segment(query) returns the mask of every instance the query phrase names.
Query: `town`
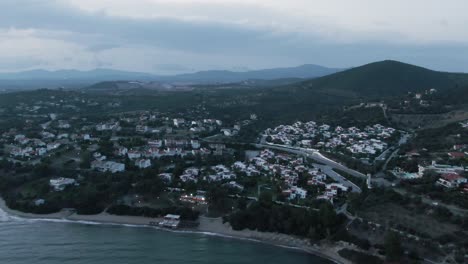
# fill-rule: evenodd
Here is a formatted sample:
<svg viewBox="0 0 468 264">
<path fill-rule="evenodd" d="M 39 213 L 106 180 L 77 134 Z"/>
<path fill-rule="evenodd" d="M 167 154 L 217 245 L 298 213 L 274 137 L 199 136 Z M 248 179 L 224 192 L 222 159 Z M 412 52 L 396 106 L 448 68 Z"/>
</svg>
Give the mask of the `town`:
<svg viewBox="0 0 468 264">
<path fill-rule="evenodd" d="M 234 228 L 243 228 L 239 210 L 249 210 L 243 203 L 252 205 L 269 199 L 274 205 L 322 212 L 324 206 L 349 218 L 348 241 L 360 244 L 371 231 L 362 231 L 360 222 L 378 227 L 383 225 L 378 206 L 362 207 L 366 202 L 356 203 L 362 195 L 373 195 L 378 197 L 391 191 L 394 196 L 412 199 L 419 196 L 425 209 L 414 217 L 432 219 L 427 215 L 447 214 L 443 226 L 455 221 L 465 212 L 468 193 L 466 158 L 468 154 L 467 130 L 466 121 L 456 123 L 452 130 L 453 146 L 442 145 L 429 154 L 426 135 L 371 123 L 360 127 L 333 126 L 313 121 L 297 121 L 290 125 L 282 125 L 257 131 L 257 142 L 238 142 L 238 135 L 256 125 L 262 117 L 252 112 L 244 118 L 224 120 L 217 115 L 213 115 L 202 105 L 196 105 L 183 111 L 150 110 L 124 111 L 126 101 L 119 99 L 88 98 L 85 94 L 66 97 L 50 95 L 28 104 L 23 103 L 1 110 L 6 117 L 23 116 L 24 123 L 6 127 L 1 131 L 2 169 L 5 173 L 5 201 L 13 208 L 29 212 L 48 213 L 71 207 L 81 214 L 95 214 L 104 210 L 116 215 L 135 214 L 165 216 L 164 220 L 153 224 L 171 228 L 193 225 L 198 215 L 213 217 L 227 217 Z M 421 243 L 430 243 L 445 249 L 451 246 L 440 240 L 428 241 L 446 233 L 429 234 L 397 217 L 392 228 L 402 236 L 407 244 L 422 254 Z M 395 207 L 395 212 L 407 210 L 415 206 L 414 201 L 401 206 L 395 197 L 386 202 Z M 93 112 L 112 110 L 112 115 L 97 114 Z M 12 176 L 12 172 L 24 175 L 21 181 Z M 324 234 L 318 231 L 313 236 L 323 238 Z"/>
</svg>

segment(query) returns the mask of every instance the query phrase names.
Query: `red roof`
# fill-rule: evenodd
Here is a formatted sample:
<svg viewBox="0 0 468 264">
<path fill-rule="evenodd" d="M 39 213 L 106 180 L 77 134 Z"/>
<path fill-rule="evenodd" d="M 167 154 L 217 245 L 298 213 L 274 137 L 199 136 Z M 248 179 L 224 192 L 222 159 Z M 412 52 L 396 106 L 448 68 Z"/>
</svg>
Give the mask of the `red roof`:
<svg viewBox="0 0 468 264">
<path fill-rule="evenodd" d="M 460 152 L 450 152 L 447 154 L 451 157 L 456 158 L 462 158 L 466 155 L 464 153 Z"/>
<path fill-rule="evenodd" d="M 464 178 L 459 175 L 460 174 L 454 173 L 446 173 L 441 175 L 442 177 L 443 178 L 448 181 L 455 181 L 461 178 Z"/>
</svg>

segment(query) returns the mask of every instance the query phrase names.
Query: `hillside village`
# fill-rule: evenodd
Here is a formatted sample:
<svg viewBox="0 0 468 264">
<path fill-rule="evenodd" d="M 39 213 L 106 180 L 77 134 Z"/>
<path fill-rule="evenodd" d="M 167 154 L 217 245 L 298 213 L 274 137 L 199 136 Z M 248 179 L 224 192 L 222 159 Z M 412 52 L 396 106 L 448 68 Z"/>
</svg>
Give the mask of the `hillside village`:
<svg viewBox="0 0 468 264">
<path fill-rule="evenodd" d="M 252 204 L 268 193 L 275 205 L 316 211 L 326 205 L 350 218 L 352 210 L 359 210 L 359 217 L 367 217 L 372 222 L 379 220 L 367 215 L 367 209 L 357 209 L 352 201 L 364 193 L 379 192 L 381 187 L 401 195 L 425 197 L 426 215 L 448 204 L 465 209 L 468 192 L 466 159 L 468 151 L 466 139 L 467 127 L 465 120 L 448 130 L 452 145 L 440 144 L 429 153 L 426 146 L 431 140 L 418 138 L 425 136 L 378 124 L 345 127 L 312 121 L 298 121 L 290 125 L 282 125 L 257 131 L 258 141 L 247 143 L 239 137 L 245 129 L 249 132 L 263 119 L 253 112 L 241 118 L 220 119 L 218 115 L 212 115 L 202 104 L 176 111 L 147 110 L 143 111 L 116 111 L 124 107 L 125 101 L 82 98 L 77 95 L 62 98 L 53 96 L 3 109 L 2 113 L 10 118 L 18 116 L 25 118 L 23 123 L 1 130 L 0 141 L 3 155 L 1 166 L 11 173 L 19 171 L 25 175 L 23 184 L 15 183 L 19 178 L 8 178 L 7 186 L 16 186 L 7 198 L 10 205 L 21 210 L 37 212 L 52 212 L 64 208 L 75 208 L 81 213 L 96 213 L 106 210 L 122 213 L 128 210 L 159 210 L 160 206 L 174 213 L 183 210 L 218 216 L 234 211 L 240 199 Z M 348 168 L 350 160 L 373 169 L 372 173 L 360 171 L 358 167 Z M 411 244 L 418 243 L 400 225 L 394 229 L 406 236 Z M 318 153 L 331 162 L 323 164 L 312 157 L 309 153 Z M 84 203 L 79 199 L 85 194 L 92 203 Z M 92 114 L 101 111 L 113 111 L 112 115 Z M 37 191 L 31 191 L 32 186 L 36 186 Z"/>
<path fill-rule="evenodd" d="M 389 146 L 390 139 L 397 131 L 393 128 L 384 126 L 377 124 L 360 129 L 355 127 L 344 128 L 340 126 L 332 127 L 326 124 L 320 125 L 313 121 L 307 122 L 297 122 L 291 125 L 281 125 L 272 129 L 265 130 L 266 141 L 271 143 L 290 146 L 294 146 L 306 148 L 314 148 L 332 152 L 340 152 L 352 155 L 354 157 L 359 158 L 363 157 L 373 159 L 386 150 Z"/>
</svg>

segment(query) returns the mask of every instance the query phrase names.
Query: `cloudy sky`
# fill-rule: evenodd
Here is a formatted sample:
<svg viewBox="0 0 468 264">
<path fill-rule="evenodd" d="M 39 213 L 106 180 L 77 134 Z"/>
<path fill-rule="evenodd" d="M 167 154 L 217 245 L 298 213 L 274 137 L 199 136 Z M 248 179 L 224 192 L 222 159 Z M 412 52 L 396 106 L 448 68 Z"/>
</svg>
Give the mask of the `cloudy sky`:
<svg viewBox="0 0 468 264">
<path fill-rule="evenodd" d="M 297 65 L 309 63 L 333 67 L 349 67 L 384 59 L 395 59 L 440 70 L 468 72 L 468 0 L 326 0 L 104 0 L 0 0 L 0 71 L 13 71 L 35 69 L 79 69 L 108 68 L 166 74 L 212 69 L 243 70 Z"/>
</svg>

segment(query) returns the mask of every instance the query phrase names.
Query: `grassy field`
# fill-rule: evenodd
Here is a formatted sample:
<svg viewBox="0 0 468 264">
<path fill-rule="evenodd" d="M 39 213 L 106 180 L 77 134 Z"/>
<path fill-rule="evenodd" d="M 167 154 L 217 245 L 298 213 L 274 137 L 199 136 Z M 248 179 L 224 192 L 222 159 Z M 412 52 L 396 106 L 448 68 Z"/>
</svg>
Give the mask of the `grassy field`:
<svg viewBox="0 0 468 264">
<path fill-rule="evenodd" d="M 443 223 L 424 213 L 418 213 L 406 209 L 396 204 L 387 203 L 368 208 L 361 213 L 360 216 L 368 220 L 384 225 L 396 227 L 398 229 L 407 229 L 408 233 L 412 233 L 411 229 L 418 233 L 427 235 L 432 238 L 435 238 L 452 233 L 459 230 L 457 226 L 447 223 Z"/>
<path fill-rule="evenodd" d="M 443 114 L 391 114 L 389 115 L 392 122 L 400 126 L 408 128 L 418 129 L 435 128 L 442 127 L 448 124 L 455 122 L 466 120 L 468 119 L 468 110 L 465 109 L 461 110 L 453 111 Z"/>
</svg>

